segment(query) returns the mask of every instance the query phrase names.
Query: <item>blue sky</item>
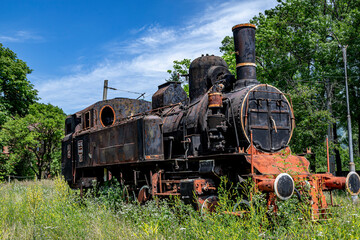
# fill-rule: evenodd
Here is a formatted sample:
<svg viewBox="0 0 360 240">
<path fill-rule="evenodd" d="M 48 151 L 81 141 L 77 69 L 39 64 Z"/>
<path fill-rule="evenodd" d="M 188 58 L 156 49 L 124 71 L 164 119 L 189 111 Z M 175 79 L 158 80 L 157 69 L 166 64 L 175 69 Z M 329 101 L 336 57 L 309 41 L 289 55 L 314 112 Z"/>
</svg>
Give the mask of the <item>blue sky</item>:
<svg viewBox="0 0 360 240">
<path fill-rule="evenodd" d="M 0 24 L 0 42 L 12 50 L 35 71 L 27 77 L 39 91 L 41 102 L 54 104 L 62 108 L 68 115 L 102 99 L 103 80 L 108 78 L 110 86 L 120 89 L 138 92 L 146 92 L 146 100 L 151 100 L 151 95 L 157 90 L 157 86 L 162 83 L 169 77 L 166 70 L 172 68 L 172 61 L 187 58 L 194 59 L 202 54 L 211 54 L 220 55 L 219 48 L 224 37 L 232 34 L 231 29 L 234 25 L 246 22 L 259 13 L 276 5 L 275 0 L 233 1 L 184 0 L 140 1 L 106 0 L 102 1 L 84 0 L 0 0 L 1 7 Z M 121 97 L 137 98 L 137 95 L 109 90 L 108 98 Z"/>
</svg>

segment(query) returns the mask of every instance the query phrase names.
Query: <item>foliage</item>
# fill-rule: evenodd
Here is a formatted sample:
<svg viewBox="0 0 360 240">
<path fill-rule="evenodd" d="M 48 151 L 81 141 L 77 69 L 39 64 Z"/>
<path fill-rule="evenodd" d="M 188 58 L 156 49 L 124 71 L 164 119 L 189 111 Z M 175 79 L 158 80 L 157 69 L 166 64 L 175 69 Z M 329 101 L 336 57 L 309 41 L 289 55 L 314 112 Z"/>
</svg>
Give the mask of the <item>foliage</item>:
<svg viewBox="0 0 360 240">
<path fill-rule="evenodd" d="M 288 91 L 292 100 L 294 107 L 294 111 L 296 126 L 293 135 L 291 143 L 292 149 L 295 152 L 300 153 L 304 152 L 307 147 L 311 147 L 313 152 L 316 152 L 319 148 L 323 149 L 324 145 L 323 145 L 328 124 L 333 122 L 329 112 L 325 110 L 318 107 L 316 97 L 317 92 L 308 86 L 298 86 L 295 91 L 292 89 Z"/>
<path fill-rule="evenodd" d="M 228 65 L 230 71 L 235 77 L 236 75 L 236 63 L 235 54 L 233 37 L 227 36 L 222 40 L 221 44 L 223 45 L 220 48 L 220 52 L 224 54 L 223 55 L 222 58 L 225 60 Z"/>
<path fill-rule="evenodd" d="M 173 61 L 174 65 L 173 66 L 173 70 L 167 70 L 168 73 L 171 74 L 170 78 L 167 80 L 165 81 L 170 81 L 185 82 L 180 78 L 182 74 L 183 75 L 188 75 L 191 59 L 184 59 L 180 61 L 176 60 Z"/>
<path fill-rule="evenodd" d="M 24 117 L 16 117 L 8 121 L 4 124 L 0 133 L 0 141 L 3 146 L 8 146 L 10 154 L 6 155 L 2 155 L 1 173 L 6 175 L 13 174 L 18 174 L 23 176 L 35 174 L 39 180 L 46 174 L 54 174 L 60 172 L 61 144 L 61 139 L 64 135 L 63 126 L 65 115 L 61 109 L 50 104 L 44 104 L 36 103 L 29 107 L 29 113 Z"/>
<path fill-rule="evenodd" d="M 279 208 L 276 216 L 268 210 L 265 205 L 264 198 L 260 195 L 255 195 L 249 212 L 242 217 L 233 216 L 220 211 L 203 215 L 193 209 L 190 205 L 186 205 L 177 198 L 172 201 L 150 201 L 144 206 L 119 202 L 116 209 L 107 201 L 101 202 L 99 198 L 88 195 L 81 199 L 78 191 L 71 190 L 61 177 L 54 180 L 44 180 L 40 181 L 5 184 L 0 185 L 0 239 L 7 239 L 257 239 L 261 238 L 268 239 L 356 239 L 360 233 L 360 210 L 359 205 L 353 205 L 346 194 L 339 192 L 333 195 L 335 203 L 343 207 L 330 207 L 331 218 L 325 221 L 315 222 L 302 218 L 306 213 L 299 211 L 299 203 L 295 197 L 287 201 L 278 202 Z M 223 195 L 223 200 L 230 204 L 230 200 Z M 107 200 L 103 196 L 101 200 Z"/>
<path fill-rule="evenodd" d="M 176 60 L 173 61 L 174 65 L 173 66 L 173 70 L 168 70 L 166 71 L 170 74 L 170 78 L 165 80 L 168 81 L 172 81 L 181 82 L 186 93 L 189 95 L 188 77 L 190 64 L 191 63 L 191 59 L 184 59 L 180 61 Z M 186 81 L 182 80 L 181 76 L 185 76 L 185 80 Z"/>
<path fill-rule="evenodd" d="M 27 112 L 29 106 L 37 100 L 37 90 L 34 89 L 32 84 L 27 80 L 26 76 L 33 71 L 27 66 L 25 62 L 17 58 L 16 54 L 8 48 L 5 48 L 0 42 L 0 126 L 7 120 L 9 116 L 13 116 L 17 115 L 24 116 Z"/>
</svg>

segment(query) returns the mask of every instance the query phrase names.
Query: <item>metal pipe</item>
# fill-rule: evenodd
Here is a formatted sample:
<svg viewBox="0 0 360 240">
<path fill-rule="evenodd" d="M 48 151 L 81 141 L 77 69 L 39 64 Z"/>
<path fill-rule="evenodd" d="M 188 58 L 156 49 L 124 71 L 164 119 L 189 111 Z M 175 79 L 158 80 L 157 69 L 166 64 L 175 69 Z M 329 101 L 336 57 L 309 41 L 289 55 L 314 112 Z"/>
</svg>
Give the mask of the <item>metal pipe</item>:
<svg viewBox="0 0 360 240">
<path fill-rule="evenodd" d="M 347 119 L 348 131 L 349 151 L 349 159 L 350 157 L 349 168 L 350 172 L 355 172 L 355 167 L 353 157 L 353 151 L 352 136 L 351 117 L 349 102 L 348 84 L 347 69 L 347 49 L 348 45 L 345 46 L 341 44 L 341 43 L 338 38 L 335 34 L 334 32 L 330 31 L 330 36 L 329 41 L 332 41 L 334 36 L 338 44 L 338 45 L 341 49 L 342 50 L 344 66 L 345 82 L 346 97 L 347 111 Z"/>
<path fill-rule="evenodd" d="M 159 171 L 159 190 L 161 194 L 162 192 L 162 180 L 161 182 L 162 178 L 162 171 Z"/>
<path fill-rule="evenodd" d="M 274 187 L 275 179 L 265 179 L 267 180 L 263 180 L 257 183 L 257 186 L 259 190 L 266 192 L 274 192 Z"/>
<path fill-rule="evenodd" d="M 347 49 L 348 45 L 345 46 L 341 44 L 341 43 L 338 38 L 335 34 L 334 32 L 330 31 L 330 36 L 329 41 L 333 40 L 332 36 L 334 36 L 338 43 L 338 45 L 341 49 L 342 50 L 344 66 L 345 82 L 346 97 L 347 111 L 347 119 L 348 131 L 349 151 L 349 171 L 351 172 L 355 172 L 355 166 L 353 156 L 353 148 L 352 137 L 351 116 L 349 102 L 348 84 L 347 73 Z M 353 196 L 352 197 L 353 203 L 355 203 L 358 199 L 357 195 Z"/>
<path fill-rule="evenodd" d="M 330 173 L 330 168 L 329 153 L 329 148 L 328 139 L 328 135 L 326 138 L 326 142 L 327 156 L 327 172 Z"/>
<path fill-rule="evenodd" d="M 331 190 L 334 189 L 344 189 L 346 185 L 346 178 L 342 177 L 330 177 L 324 181 L 325 186 Z"/>
<path fill-rule="evenodd" d="M 106 100 L 107 98 L 108 83 L 108 80 L 104 80 L 103 96 L 103 100 Z"/>
<path fill-rule="evenodd" d="M 353 151 L 352 134 L 351 117 L 350 113 L 349 98 L 348 88 L 347 69 L 347 55 L 346 51 L 347 49 L 347 45 L 345 46 L 340 45 L 342 49 L 344 65 L 345 77 L 346 98 L 347 110 L 347 122 L 348 128 L 349 148 L 349 156 L 350 160 L 349 167 L 350 172 L 355 172 L 355 166 L 353 156 Z"/>
<path fill-rule="evenodd" d="M 254 173 L 253 158 L 253 134 L 251 129 L 250 133 L 251 143 L 250 147 L 251 155 L 251 174 L 253 177 Z"/>
<path fill-rule="evenodd" d="M 332 189 L 330 192 L 331 205 L 334 206 L 333 202 Z"/>
</svg>

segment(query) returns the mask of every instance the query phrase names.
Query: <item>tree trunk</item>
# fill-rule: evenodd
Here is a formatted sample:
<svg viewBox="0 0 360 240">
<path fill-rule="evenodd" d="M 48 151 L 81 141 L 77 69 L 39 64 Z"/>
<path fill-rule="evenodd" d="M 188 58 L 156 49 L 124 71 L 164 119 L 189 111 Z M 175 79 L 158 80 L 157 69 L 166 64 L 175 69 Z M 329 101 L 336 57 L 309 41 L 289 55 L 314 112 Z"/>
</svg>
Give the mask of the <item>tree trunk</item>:
<svg viewBox="0 0 360 240">
<path fill-rule="evenodd" d="M 328 80 L 327 78 L 325 86 L 326 90 L 326 104 L 327 110 L 330 114 L 331 117 L 333 117 L 332 105 L 333 91 L 333 84 L 330 84 L 329 78 Z M 333 124 L 330 122 L 329 121 L 327 135 L 328 135 L 328 139 L 330 146 L 333 144 L 335 144 L 333 130 Z M 332 173 L 335 173 L 335 166 L 334 151 L 331 149 L 330 148 L 329 155 L 330 169 L 328 170 Z"/>
<path fill-rule="evenodd" d="M 333 125 L 333 131 L 334 143 L 336 146 L 335 150 L 334 148 L 335 153 L 335 157 L 336 165 L 337 172 L 336 175 L 339 176 L 342 174 L 342 164 L 339 150 L 337 149 L 338 145 L 338 139 L 337 130 L 337 126 L 335 122 Z"/>
<path fill-rule="evenodd" d="M 42 172 L 42 171 L 41 167 L 38 168 L 38 172 L 37 176 L 38 180 L 41 180 Z"/>
</svg>

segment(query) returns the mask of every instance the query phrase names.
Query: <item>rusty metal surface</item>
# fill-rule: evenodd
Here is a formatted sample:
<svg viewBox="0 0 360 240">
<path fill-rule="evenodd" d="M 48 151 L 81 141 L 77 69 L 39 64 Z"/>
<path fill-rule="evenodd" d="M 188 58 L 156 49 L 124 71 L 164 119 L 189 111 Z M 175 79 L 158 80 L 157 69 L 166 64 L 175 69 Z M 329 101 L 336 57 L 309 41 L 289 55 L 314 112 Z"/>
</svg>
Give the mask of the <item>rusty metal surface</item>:
<svg viewBox="0 0 360 240">
<path fill-rule="evenodd" d="M 310 163 L 306 158 L 301 156 L 272 154 L 274 155 L 266 154 L 258 154 L 253 156 L 253 163 L 254 167 L 259 173 L 264 174 L 279 174 L 285 172 L 292 174 L 309 174 L 309 167 Z M 247 161 L 251 164 L 251 156 L 245 156 Z"/>
<path fill-rule="evenodd" d="M 330 177 L 324 181 L 325 185 L 327 189 L 345 189 L 346 178 L 342 177 L 337 177 L 333 176 L 335 177 Z"/>
<path fill-rule="evenodd" d="M 223 107 L 222 96 L 222 94 L 218 92 L 213 92 L 215 93 L 209 93 L 208 96 L 208 107 L 210 108 L 219 107 L 217 108 Z"/>
<path fill-rule="evenodd" d="M 179 183 L 180 185 L 180 180 L 169 180 L 163 179 L 164 175 L 163 174 L 163 170 L 161 170 L 153 174 L 152 173 L 150 174 L 152 190 L 151 192 L 152 196 L 162 196 L 181 195 L 179 189 L 180 191 Z"/>
<path fill-rule="evenodd" d="M 258 178 L 256 179 L 257 181 L 256 185 L 259 190 L 266 192 L 274 192 L 274 185 L 275 179 L 269 179 L 265 177 L 265 178 L 260 179 Z"/>
<path fill-rule="evenodd" d="M 233 27 L 232 31 L 233 31 L 235 50 L 236 54 L 235 53 L 236 58 L 237 68 L 236 67 L 237 75 L 236 88 L 240 88 L 246 86 L 258 83 L 256 76 L 255 51 L 255 29 L 254 25 L 247 25 L 241 24 L 243 25 L 237 25 Z"/>
<path fill-rule="evenodd" d="M 248 91 L 241 105 L 240 120 L 241 118 L 241 129 L 243 130 L 245 137 L 249 139 L 250 131 L 253 131 L 254 137 L 254 144 L 256 148 L 268 152 L 275 152 L 286 147 L 290 140 L 295 126 L 293 113 L 291 105 L 281 91 L 274 87 L 265 84 L 261 84 L 255 86 Z"/>
<path fill-rule="evenodd" d="M 71 133 L 75 132 L 75 128 L 81 123 L 81 117 L 78 117 L 77 114 L 73 114 L 73 115 L 68 116 L 65 121 L 65 135 L 71 134 Z"/>
<path fill-rule="evenodd" d="M 145 159 L 157 159 L 159 160 L 164 159 L 163 140 L 162 130 L 161 127 L 162 123 L 162 119 L 160 117 L 156 116 L 146 116 L 143 120 L 144 135 L 143 144 Z"/>
<path fill-rule="evenodd" d="M 125 98 L 116 98 L 103 101 L 100 101 L 74 114 L 67 117 L 66 121 L 66 125 L 69 125 L 69 130 L 77 135 L 87 131 L 93 131 L 104 128 L 108 127 L 101 123 L 101 111 L 104 107 L 108 106 L 114 111 L 115 117 L 114 121 L 114 125 L 125 119 L 137 114 L 145 112 L 151 110 L 151 103 L 144 100 L 131 99 Z M 90 122 L 89 127 L 85 127 L 84 122 L 86 113 L 90 113 Z"/>
<path fill-rule="evenodd" d="M 150 172 L 151 184 L 151 192 L 152 196 L 155 196 L 158 192 L 158 187 L 159 177 L 159 173 L 157 172 L 153 174 L 151 173 L 153 172 Z"/>
<path fill-rule="evenodd" d="M 172 151 L 174 155 L 184 155 L 185 151 L 184 141 L 185 141 L 184 137 L 187 135 L 198 134 L 202 134 L 202 138 L 204 136 L 207 125 L 207 115 L 208 97 L 206 93 L 202 98 L 190 105 L 186 110 L 181 106 L 177 106 L 164 110 L 165 114 L 163 116 L 163 131 L 165 139 L 173 139 L 171 143 L 172 145 Z M 171 144 L 168 140 L 165 143 L 167 147 Z"/>
<path fill-rule="evenodd" d="M 165 113 L 163 116 L 163 131 L 165 134 L 168 133 L 172 133 L 178 131 L 179 126 L 184 114 L 184 110 L 183 112 L 181 108 L 180 110 L 180 106 L 175 106 L 175 107 L 167 109 L 164 111 Z"/>
<path fill-rule="evenodd" d="M 311 214 L 313 220 L 326 219 L 328 214 L 327 210 L 328 206 L 324 193 L 324 191 L 331 191 L 335 189 L 345 189 L 346 185 L 345 183 L 346 177 L 336 177 L 329 173 L 325 173 L 323 174 L 296 174 L 292 175 L 293 179 L 297 185 L 297 189 L 301 195 L 297 197 L 299 197 L 304 201 L 308 201 L 311 207 Z M 261 183 L 261 180 L 269 178 L 270 179 L 274 177 L 273 175 L 266 176 L 264 175 L 256 175 L 254 179 L 261 179 L 256 181 Z M 269 204 L 276 206 L 276 199 L 272 198 L 270 193 L 268 196 L 268 200 Z"/>
<path fill-rule="evenodd" d="M 284 93 L 272 86 L 263 84 L 253 85 L 239 89 L 235 91 L 223 94 L 223 97 L 227 103 L 226 106 L 228 109 L 226 118 L 230 121 L 231 132 L 237 132 L 239 143 L 238 147 L 247 148 L 250 143 L 250 132 L 252 129 L 254 136 L 254 146 L 260 150 L 268 152 L 275 152 L 286 148 L 292 136 L 292 133 L 295 126 L 295 121 L 291 104 L 286 98 Z M 235 143 L 236 139 L 234 135 L 231 140 Z M 226 139 L 229 141 L 230 137 Z"/>
<path fill-rule="evenodd" d="M 313 220 L 323 219 L 327 217 L 326 214 L 326 210 L 328 206 L 325 196 L 323 192 L 325 190 L 330 190 L 325 187 L 324 181 L 330 177 L 334 177 L 330 174 L 312 174 L 314 175 L 302 176 L 300 175 L 295 177 L 296 181 L 303 187 L 300 190 L 300 194 L 305 194 L 306 195 L 305 191 L 309 192 L 310 198 L 308 201 L 311 206 L 311 215 Z"/>
<path fill-rule="evenodd" d="M 139 191 L 137 199 L 140 204 L 143 204 L 150 199 L 150 187 L 146 185 L 144 185 Z"/>
<path fill-rule="evenodd" d="M 134 120 L 123 124 L 104 129 L 101 131 L 97 131 L 91 134 L 90 139 L 88 143 L 90 155 L 88 155 L 89 159 L 89 166 L 98 166 L 104 164 L 112 164 L 120 162 L 133 161 L 143 158 L 141 146 L 142 132 L 140 120 Z"/>
<path fill-rule="evenodd" d="M 214 184 L 213 180 L 209 179 L 196 179 L 193 181 L 194 187 L 194 191 L 196 195 L 200 195 L 207 194 L 211 191 L 216 190 L 215 184 Z"/>
<path fill-rule="evenodd" d="M 187 98 L 187 94 L 186 93 L 181 86 L 181 82 L 166 82 L 158 87 L 159 89 L 154 94 L 152 97 L 152 108 L 154 109 L 174 104 L 181 102 L 185 102 Z"/>
<path fill-rule="evenodd" d="M 230 72 L 226 66 L 213 66 L 209 68 L 209 69 L 206 76 L 208 84 L 211 84 L 212 86 L 222 80 L 231 75 L 232 76 Z"/>
<path fill-rule="evenodd" d="M 71 181 L 72 179 L 72 174 L 73 168 L 72 164 L 73 160 L 72 155 L 73 157 L 72 146 L 72 142 L 71 135 L 69 135 L 69 136 L 66 140 L 62 142 L 62 153 L 61 170 L 65 180 L 67 181 Z"/>
<path fill-rule="evenodd" d="M 140 116 L 131 119 L 131 116 L 147 111 L 151 108 L 150 103 L 143 100 L 139 100 L 120 98 L 98 102 L 79 112 L 68 117 L 65 122 L 68 124 L 68 129 L 72 135 L 74 148 L 71 152 L 76 167 L 92 167 L 146 159 L 150 160 L 155 159 L 159 160 L 163 159 L 163 151 L 161 127 L 162 123 L 162 119 L 158 117 L 148 117 L 148 119 Z M 70 159 L 63 159 L 64 172 L 69 172 L 70 166 Z M 102 116 L 104 109 L 110 109 L 111 116 L 107 120 Z M 63 144 L 63 158 L 68 155 L 68 144 Z M 105 119 L 110 124 L 104 124 Z M 68 141 L 65 137 L 63 141 Z"/>
<path fill-rule="evenodd" d="M 106 165 L 110 165 L 125 162 L 131 162 L 143 160 L 151 160 L 155 159 L 159 160 L 163 160 L 163 145 L 161 129 L 162 119 L 155 116 L 149 116 L 144 118 L 140 118 L 100 130 L 78 135 L 74 140 L 74 144 L 75 148 L 74 155 L 77 167 L 92 167 Z"/>
<path fill-rule="evenodd" d="M 208 55 L 197 58 L 191 62 L 189 70 L 189 95 L 191 104 L 200 98 L 209 90 L 212 85 L 211 80 L 207 80 L 207 76 L 209 69 L 213 66 L 219 66 L 223 67 L 228 68 L 226 63 L 221 57 L 215 56 L 210 56 Z"/>
<path fill-rule="evenodd" d="M 205 130 L 207 122 L 206 121 L 206 115 L 208 103 L 208 97 L 206 93 L 199 101 L 198 103 L 190 107 L 188 111 L 187 110 L 186 121 L 186 128 L 193 133 L 198 133 Z"/>
<path fill-rule="evenodd" d="M 301 173 L 297 174 L 293 174 L 292 176 L 297 187 L 297 190 L 299 193 L 298 197 L 303 201 L 307 201 L 311 207 L 312 220 L 326 219 L 328 214 L 327 210 L 328 206 L 324 193 L 324 191 L 331 191 L 335 189 L 345 189 L 346 186 L 345 181 L 346 177 L 336 177 L 331 174 L 327 173 L 323 174 L 316 174 Z M 271 205 L 273 210 L 275 213 L 277 210 L 277 197 L 274 190 L 274 180 L 277 175 L 275 174 L 271 174 L 267 175 L 255 175 L 253 176 L 255 183 L 255 189 L 268 193 L 266 197 L 269 208 Z"/>
</svg>

